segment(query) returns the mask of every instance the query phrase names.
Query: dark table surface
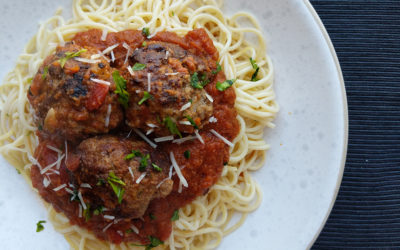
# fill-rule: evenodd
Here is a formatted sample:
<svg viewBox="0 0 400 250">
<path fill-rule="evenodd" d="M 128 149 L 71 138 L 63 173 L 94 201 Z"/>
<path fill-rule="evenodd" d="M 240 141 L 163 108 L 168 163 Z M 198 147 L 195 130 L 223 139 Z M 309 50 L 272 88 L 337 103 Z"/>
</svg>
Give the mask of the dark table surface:
<svg viewBox="0 0 400 250">
<path fill-rule="evenodd" d="M 338 0 L 315 0 L 311 2 L 322 20 L 334 44 L 343 72 L 347 92 L 349 115 L 349 144 L 345 169 L 341 187 L 336 202 L 329 218 L 322 232 L 315 243 L 312 249 L 365 249 L 400 248 L 400 0 L 357 0 L 342 1 Z"/>
</svg>

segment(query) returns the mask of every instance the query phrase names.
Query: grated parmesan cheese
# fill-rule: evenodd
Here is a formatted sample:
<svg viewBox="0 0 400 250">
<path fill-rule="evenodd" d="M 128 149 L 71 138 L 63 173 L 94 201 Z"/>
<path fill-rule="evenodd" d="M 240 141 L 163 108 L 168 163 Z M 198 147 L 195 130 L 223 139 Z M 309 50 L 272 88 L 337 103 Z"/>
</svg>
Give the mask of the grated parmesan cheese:
<svg viewBox="0 0 400 250">
<path fill-rule="evenodd" d="M 205 93 L 206 98 L 207 98 L 212 104 L 214 100 L 213 99 L 209 94 Z"/>
<path fill-rule="evenodd" d="M 171 73 L 165 73 L 166 76 L 174 76 L 179 74 L 179 72 L 175 72 Z"/>
<path fill-rule="evenodd" d="M 83 183 L 79 186 L 82 188 L 87 188 L 92 189 L 91 185 L 87 183 Z"/>
<path fill-rule="evenodd" d="M 203 144 L 204 144 L 204 140 L 203 139 L 199 133 L 198 130 L 195 130 L 195 134 L 198 140 Z"/>
<path fill-rule="evenodd" d="M 175 143 L 180 144 L 187 141 L 192 140 L 198 138 L 195 136 L 186 136 L 188 137 L 179 138 L 181 139 L 176 139 L 171 142 Z"/>
<path fill-rule="evenodd" d="M 93 59 L 97 59 L 101 57 L 101 54 L 95 54 L 91 55 L 90 59 L 95 60 Z"/>
<path fill-rule="evenodd" d="M 80 203 L 79 205 L 79 214 L 78 215 L 80 219 L 82 216 L 82 207 Z"/>
<path fill-rule="evenodd" d="M 136 181 L 136 184 L 139 184 L 146 175 L 146 172 L 141 175 L 140 176 Z"/>
<path fill-rule="evenodd" d="M 147 129 L 146 135 L 148 135 L 152 133 L 153 131 L 154 133 L 154 129 L 149 129 L 148 131 Z"/>
<path fill-rule="evenodd" d="M 182 173 L 177 163 L 174 155 L 172 151 L 170 151 L 170 158 L 175 171 L 177 175 L 181 182 L 182 182 L 183 186 L 188 187 L 188 184 L 186 180 L 182 174 Z"/>
<path fill-rule="evenodd" d="M 148 87 L 148 91 L 150 94 L 151 88 L 151 73 L 147 73 Z"/>
<path fill-rule="evenodd" d="M 165 181 L 169 179 L 170 178 L 166 178 L 162 180 L 156 187 L 158 189 Z"/>
<path fill-rule="evenodd" d="M 234 144 L 225 138 L 213 129 L 211 129 L 210 132 L 212 133 L 220 139 L 229 146 L 232 147 L 234 147 Z"/>
<path fill-rule="evenodd" d="M 122 231 L 118 230 L 117 229 L 117 233 L 122 237 L 123 237 L 123 235 Z"/>
<path fill-rule="evenodd" d="M 65 184 L 63 184 L 53 189 L 53 191 L 57 192 L 58 191 L 66 187 L 68 185 Z"/>
<path fill-rule="evenodd" d="M 158 146 L 154 143 L 139 130 L 135 128 L 133 129 L 136 134 L 137 134 L 151 146 L 151 147 L 155 148 Z"/>
<path fill-rule="evenodd" d="M 105 41 L 108 33 L 108 30 L 107 29 L 103 29 L 101 39 L 101 41 Z"/>
<path fill-rule="evenodd" d="M 65 164 L 67 161 L 68 151 L 68 147 L 66 139 L 65 141 Z"/>
<path fill-rule="evenodd" d="M 131 167 L 128 167 L 129 172 L 133 180 L 134 182 L 135 180 L 134 175 L 132 170 Z"/>
<path fill-rule="evenodd" d="M 62 151 L 50 145 L 46 145 L 46 147 L 60 154 L 62 153 Z"/>
<path fill-rule="evenodd" d="M 102 61 L 100 60 L 95 60 L 84 58 L 78 57 L 73 58 L 77 61 L 85 63 L 94 64 L 99 63 Z"/>
<path fill-rule="evenodd" d="M 216 123 L 218 121 L 217 118 L 216 118 L 213 116 L 212 115 L 209 119 L 209 122 L 212 123 Z"/>
<path fill-rule="evenodd" d="M 115 218 L 115 216 L 107 215 L 103 215 L 104 218 L 110 220 L 114 220 Z"/>
<path fill-rule="evenodd" d="M 174 136 L 170 135 L 170 136 L 159 137 L 154 139 L 155 142 L 161 142 L 174 140 Z"/>
<path fill-rule="evenodd" d="M 191 102 L 189 102 L 187 103 L 181 107 L 180 111 L 183 111 L 191 107 Z"/>
<path fill-rule="evenodd" d="M 105 127 L 108 127 L 109 125 L 110 118 L 111 112 L 111 104 L 109 104 L 108 107 L 106 116 L 105 121 Z"/>
<path fill-rule="evenodd" d="M 188 121 L 180 121 L 179 123 L 183 125 L 189 125 L 189 126 L 192 124 Z"/>
<path fill-rule="evenodd" d="M 109 227 L 111 227 L 114 223 L 115 222 L 111 222 L 105 227 L 104 227 L 102 231 L 105 232 L 107 231 Z"/>
<path fill-rule="evenodd" d="M 134 71 L 133 71 L 131 66 L 127 66 L 127 68 L 129 72 L 133 77 L 134 75 Z"/>
<path fill-rule="evenodd" d="M 117 44 L 115 44 L 111 46 L 110 46 L 104 50 L 102 52 L 103 56 L 104 55 L 112 51 L 114 51 L 112 50 L 119 46 L 118 42 Z"/>
<path fill-rule="evenodd" d="M 182 182 L 181 181 L 179 182 L 178 193 L 180 193 L 182 192 Z"/>
<path fill-rule="evenodd" d="M 61 160 L 65 157 L 64 153 L 62 156 L 61 154 L 61 158 L 59 154 L 58 156 L 58 159 L 53 163 L 47 166 L 39 172 L 42 174 L 42 175 L 52 168 L 53 167 L 61 163 Z"/>
<path fill-rule="evenodd" d="M 137 234 L 139 234 L 139 230 L 136 226 L 132 225 L 131 224 L 131 229 Z"/>
<path fill-rule="evenodd" d="M 79 201 L 80 199 L 81 204 L 85 211 L 87 208 L 87 207 L 83 199 L 81 192 L 79 190 L 77 197 L 78 195 Z"/>
<path fill-rule="evenodd" d="M 94 78 L 90 78 L 90 80 L 97 83 L 104 84 L 109 86 L 112 84 L 110 82 L 99 79 Z"/>
<path fill-rule="evenodd" d="M 148 123 L 147 126 L 149 126 L 151 128 L 158 128 L 158 126 L 154 124 L 150 123 Z"/>
<path fill-rule="evenodd" d="M 46 189 L 50 184 L 51 182 L 51 178 L 50 180 L 45 177 L 43 179 L 43 185 Z"/>
<path fill-rule="evenodd" d="M 168 179 L 171 179 L 172 177 L 173 165 L 171 165 L 169 171 L 169 175 Z"/>
<path fill-rule="evenodd" d="M 114 62 L 115 60 L 115 56 L 113 51 L 111 51 L 110 55 L 111 53 L 111 61 Z"/>
<path fill-rule="evenodd" d="M 169 50 L 166 50 L 165 59 L 168 59 L 169 55 Z"/>
<path fill-rule="evenodd" d="M 65 190 L 66 192 L 71 194 L 74 195 L 74 192 L 70 189 L 66 187 Z"/>
</svg>

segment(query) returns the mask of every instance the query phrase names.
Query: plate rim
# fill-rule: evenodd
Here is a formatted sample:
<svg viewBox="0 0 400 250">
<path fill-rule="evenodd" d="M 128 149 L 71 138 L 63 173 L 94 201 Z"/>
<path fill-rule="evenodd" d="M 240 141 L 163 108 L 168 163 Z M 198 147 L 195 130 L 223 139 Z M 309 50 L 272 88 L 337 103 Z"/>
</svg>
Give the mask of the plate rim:
<svg viewBox="0 0 400 250">
<path fill-rule="evenodd" d="M 308 243 L 307 249 L 309 249 L 313 246 L 323 229 L 332 211 L 334 205 L 336 201 L 340 188 L 343 177 L 347 154 L 348 144 L 349 125 L 347 96 L 346 92 L 344 79 L 340 64 L 335 49 L 328 33 L 323 23 L 315 9 L 309 0 L 303 0 L 304 5 L 309 12 L 313 18 L 319 29 L 324 38 L 325 42 L 328 47 L 335 65 L 340 85 L 341 92 L 342 96 L 343 108 L 344 135 L 342 148 L 343 148 L 341 159 L 341 162 L 339 172 L 337 177 L 336 186 L 328 209 L 326 212 L 322 222 L 309 244 Z"/>
</svg>

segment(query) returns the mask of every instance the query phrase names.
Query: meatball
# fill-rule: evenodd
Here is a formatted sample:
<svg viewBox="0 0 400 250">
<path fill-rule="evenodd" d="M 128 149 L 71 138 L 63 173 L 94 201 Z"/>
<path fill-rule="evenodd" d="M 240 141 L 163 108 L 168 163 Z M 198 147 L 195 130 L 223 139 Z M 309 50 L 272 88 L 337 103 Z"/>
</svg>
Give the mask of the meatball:
<svg viewBox="0 0 400 250">
<path fill-rule="evenodd" d="M 58 47 L 55 53 L 46 58 L 43 64 L 36 75 L 28 92 L 28 98 L 35 112 L 35 121 L 38 125 L 39 129 L 43 128 L 43 132 L 53 136 L 58 135 L 70 140 L 75 140 L 82 137 L 84 138 L 92 134 L 105 133 L 119 125 L 123 118 L 123 112 L 117 100 L 118 96 L 114 93 L 115 85 L 112 80 L 111 69 L 108 62 L 100 56 L 98 50 L 88 47 L 81 47 L 72 43 L 68 43 L 65 47 Z"/>
<path fill-rule="evenodd" d="M 203 87 L 213 79 L 214 75 L 205 56 L 194 54 L 173 43 L 154 41 L 148 41 L 146 45 L 135 50 L 130 58 L 130 63 L 133 67 L 133 71 L 129 73 L 125 71 L 125 78 L 128 79 L 127 84 L 127 90 L 130 95 L 129 105 L 126 111 L 126 123 L 131 127 L 147 130 L 151 128 L 158 135 L 169 135 L 172 133 L 168 129 L 166 123 L 168 119 L 176 124 L 179 131 L 187 133 L 193 133 L 194 127 L 201 129 L 208 121 L 213 112 L 213 106 L 211 102 L 207 97 L 207 94 Z"/>
<path fill-rule="evenodd" d="M 86 183 L 96 188 L 90 189 L 85 189 L 82 193 L 85 201 L 89 201 L 92 207 L 98 207 L 102 206 L 108 209 L 107 214 L 118 216 L 118 218 L 137 218 L 142 216 L 145 212 L 151 200 L 167 196 L 172 191 L 173 181 L 168 178 L 169 168 L 168 164 L 169 160 L 167 155 L 159 152 L 156 152 L 144 142 L 137 140 L 132 140 L 121 137 L 109 135 L 95 137 L 82 141 L 77 149 L 80 160 L 80 165 L 74 173 L 78 185 Z"/>
</svg>

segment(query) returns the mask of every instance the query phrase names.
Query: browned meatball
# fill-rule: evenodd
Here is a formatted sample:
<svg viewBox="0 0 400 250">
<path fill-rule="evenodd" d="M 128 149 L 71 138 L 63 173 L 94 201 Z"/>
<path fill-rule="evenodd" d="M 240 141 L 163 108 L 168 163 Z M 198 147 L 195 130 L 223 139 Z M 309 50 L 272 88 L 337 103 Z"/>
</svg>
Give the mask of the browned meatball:
<svg viewBox="0 0 400 250">
<path fill-rule="evenodd" d="M 78 154 L 80 157 L 80 165 L 74 173 L 77 181 L 79 185 L 89 184 L 92 188 L 81 189 L 84 199 L 94 207 L 102 206 L 108 209 L 107 214 L 113 215 L 119 218 L 138 218 L 144 214 L 151 200 L 167 196 L 171 192 L 173 184 L 172 179 L 167 179 L 169 171 L 168 156 L 159 152 L 155 152 L 145 143 L 141 141 L 136 141 L 117 136 L 107 135 L 105 136 L 95 137 L 82 141 L 78 148 Z M 136 154 L 131 151 L 135 150 Z"/>
<path fill-rule="evenodd" d="M 194 121 L 200 130 L 208 121 L 213 112 L 213 107 L 211 101 L 207 99 L 206 92 L 202 87 L 214 77 L 205 57 L 194 54 L 173 43 L 154 41 L 147 41 L 147 45 L 135 50 L 130 58 L 133 69 L 138 69 L 132 73 L 124 72 L 125 76 L 128 80 L 127 89 L 131 96 L 126 114 L 126 123 L 133 128 L 140 128 L 146 130 L 153 129 L 157 135 L 168 135 L 172 133 L 166 127 L 165 121 L 169 119 L 176 124 L 181 132 L 192 133 L 194 129 L 189 120 Z M 143 97 L 149 97 L 146 92 L 152 96 L 143 102 Z"/>
<path fill-rule="evenodd" d="M 47 57 L 35 77 L 28 93 L 28 98 L 35 112 L 35 121 L 38 125 L 39 129 L 43 128 L 44 132 L 53 135 L 60 135 L 70 140 L 74 140 L 91 134 L 106 133 L 111 129 L 116 128 L 123 118 L 123 112 L 117 100 L 118 96 L 114 94 L 115 86 L 112 80 L 112 71 L 107 61 L 98 55 L 99 52 L 95 49 L 88 47 L 83 48 L 72 43 L 68 43 L 65 47 L 58 47 L 55 53 Z M 91 56 L 96 55 L 94 60 Z"/>
</svg>

